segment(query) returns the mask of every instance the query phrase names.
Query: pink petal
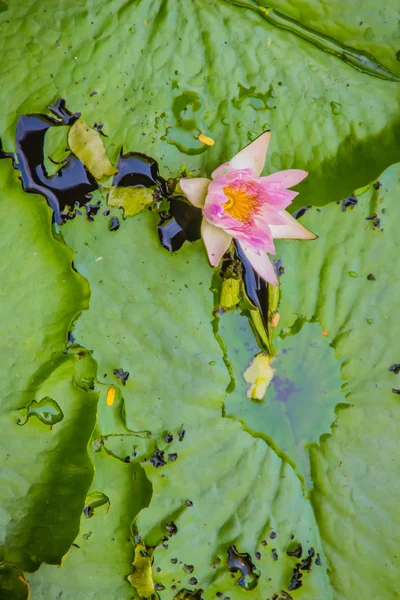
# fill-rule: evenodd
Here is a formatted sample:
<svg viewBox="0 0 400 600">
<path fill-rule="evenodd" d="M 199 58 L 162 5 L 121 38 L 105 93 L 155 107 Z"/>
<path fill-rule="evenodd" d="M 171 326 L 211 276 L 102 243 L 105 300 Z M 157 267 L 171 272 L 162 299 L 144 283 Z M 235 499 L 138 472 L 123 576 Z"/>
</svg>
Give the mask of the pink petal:
<svg viewBox="0 0 400 600">
<path fill-rule="evenodd" d="M 261 180 L 266 183 L 278 188 L 289 188 L 295 186 L 307 177 L 308 172 L 298 169 L 291 169 L 277 172 L 265 177 L 262 177 Z"/>
<path fill-rule="evenodd" d="M 213 225 L 204 219 L 203 218 L 201 226 L 201 234 L 206 248 L 210 263 L 214 267 L 219 264 L 224 254 L 227 250 L 232 240 L 232 236 L 228 234 L 222 229 Z"/>
<path fill-rule="evenodd" d="M 204 206 L 205 199 L 207 194 L 208 187 L 211 180 L 207 178 L 182 178 L 179 182 L 181 188 L 183 192 L 190 202 L 195 206 L 201 208 Z"/>
<path fill-rule="evenodd" d="M 264 166 L 269 143 L 270 142 L 271 132 L 268 131 L 262 134 L 251 143 L 234 156 L 230 162 L 231 168 L 239 170 L 250 168 L 256 177 L 260 175 Z"/>
<path fill-rule="evenodd" d="M 319 237 L 306 228 L 297 220 L 285 210 L 278 213 L 278 214 L 285 219 L 286 223 L 282 225 L 270 225 L 270 229 L 274 238 L 279 239 L 279 238 L 294 239 L 306 239 L 310 240 L 315 239 Z"/>
<path fill-rule="evenodd" d="M 253 268 L 259 275 L 259 276 L 272 285 L 277 286 L 278 282 L 275 272 L 274 268 L 267 254 L 263 253 L 258 254 L 241 242 L 239 242 L 246 256 L 250 262 Z"/>
</svg>

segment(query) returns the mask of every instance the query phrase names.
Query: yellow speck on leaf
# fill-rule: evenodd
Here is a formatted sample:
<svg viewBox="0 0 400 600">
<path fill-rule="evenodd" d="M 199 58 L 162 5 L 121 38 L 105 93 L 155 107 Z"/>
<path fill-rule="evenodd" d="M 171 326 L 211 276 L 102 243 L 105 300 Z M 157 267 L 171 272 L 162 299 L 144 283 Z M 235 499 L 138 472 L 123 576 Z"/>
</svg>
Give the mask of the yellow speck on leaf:
<svg viewBox="0 0 400 600">
<path fill-rule="evenodd" d="M 71 150 L 84 164 L 93 176 L 98 180 L 102 179 L 105 176 L 109 176 L 115 174 L 117 170 L 108 159 L 101 135 L 99 132 L 89 127 L 83 119 L 79 118 L 72 126 L 69 131 L 68 138 L 68 143 Z"/>
<path fill-rule="evenodd" d="M 268 386 L 273 378 L 275 371 L 270 365 L 272 357 L 264 353 L 260 353 L 254 357 L 254 359 L 249 367 L 244 373 L 244 378 L 250 386 L 247 392 L 247 397 L 253 400 L 263 400 Z"/>
<path fill-rule="evenodd" d="M 112 406 L 114 402 L 115 398 L 115 389 L 114 387 L 110 387 L 107 392 L 106 401 L 107 406 Z"/>
<path fill-rule="evenodd" d="M 200 142 L 208 146 L 212 146 L 216 143 L 215 142 L 212 138 L 201 133 L 198 138 Z"/>
<path fill-rule="evenodd" d="M 140 598 L 151 599 L 155 593 L 154 584 L 152 574 L 152 558 L 149 551 L 143 544 L 137 544 L 135 548 L 133 565 L 134 567 L 134 572 L 128 576 L 128 579 Z M 140 553 L 145 553 L 144 556 Z"/>
</svg>

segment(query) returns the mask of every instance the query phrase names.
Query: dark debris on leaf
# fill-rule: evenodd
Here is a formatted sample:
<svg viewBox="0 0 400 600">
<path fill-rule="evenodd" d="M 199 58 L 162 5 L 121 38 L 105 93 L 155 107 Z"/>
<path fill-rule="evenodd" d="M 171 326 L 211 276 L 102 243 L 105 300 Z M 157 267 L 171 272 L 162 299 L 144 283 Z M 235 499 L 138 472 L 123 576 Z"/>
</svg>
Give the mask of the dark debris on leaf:
<svg viewBox="0 0 400 600">
<path fill-rule="evenodd" d="M 121 368 L 117 369 L 115 369 L 114 368 L 113 373 L 116 377 L 118 379 L 122 382 L 123 385 L 126 385 L 126 383 L 129 377 L 129 372 L 127 371 L 125 371 Z"/>
<path fill-rule="evenodd" d="M 400 371 L 400 363 L 396 363 L 392 365 L 391 365 L 388 370 L 392 372 L 397 375 Z"/>
<path fill-rule="evenodd" d="M 154 588 L 157 591 L 162 591 L 166 589 L 165 586 L 161 583 L 155 583 Z"/>
<path fill-rule="evenodd" d="M 290 556 L 296 557 L 297 558 L 301 558 L 303 552 L 302 545 L 300 542 L 294 551 L 287 551 L 287 555 Z"/>
<path fill-rule="evenodd" d="M 276 274 L 280 277 L 281 276 L 285 273 L 285 269 L 282 263 L 282 259 L 280 258 L 279 257 L 276 261 L 272 260 Z"/>
<path fill-rule="evenodd" d="M 203 600 L 203 591 L 202 589 L 194 590 L 192 591 L 185 588 L 183 588 L 175 595 L 173 600 Z"/>
<path fill-rule="evenodd" d="M 185 573 L 189 574 L 193 573 L 194 569 L 194 566 L 192 565 L 188 565 L 184 564 L 182 568 Z"/>
<path fill-rule="evenodd" d="M 120 223 L 118 218 L 116 217 L 112 217 L 109 222 L 108 229 L 108 230 L 112 232 L 117 231 L 120 227 Z"/>
<path fill-rule="evenodd" d="M 153 465 L 156 469 L 160 467 L 165 466 L 166 462 L 164 456 L 164 451 L 157 449 L 156 448 L 153 454 L 150 458 L 149 460 Z"/>
<path fill-rule="evenodd" d="M 173 521 L 169 521 L 171 522 L 164 524 L 164 528 L 166 529 L 170 536 L 175 535 L 178 533 L 178 529 L 174 522 Z"/>
<path fill-rule="evenodd" d="M 302 580 L 301 582 L 303 576 L 298 567 L 296 566 L 293 571 L 293 574 L 289 584 L 288 589 L 289 591 L 293 591 L 298 589 L 303 585 Z"/>
<path fill-rule="evenodd" d="M 298 209 L 293 213 L 293 217 L 296 219 L 298 219 L 302 217 L 311 207 L 312 206 L 307 205 Z"/>
<path fill-rule="evenodd" d="M 307 558 L 303 559 L 302 562 L 297 565 L 300 570 L 304 570 L 310 572 L 312 566 L 312 562 L 315 554 L 314 548 L 311 547 L 308 551 L 308 555 Z"/>
<path fill-rule="evenodd" d="M 96 204 L 86 204 L 85 207 L 86 214 L 87 218 L 90 222 L 94 222 L 94 218 L 97 214 L 101 206 L 101 202 L 100 201 Z"/>
<path fill-rule="evenodd" d="M 376 217 L 373 223 L 373 225 L 375 228 L 379 228 L 381 224 L 381 220 L 378 216 L 377 219 Z"/>
<path fill-rule="evenodd" d="M 251 556 L 247 553 L 240 553 L 233 544 L 228 549 L 228 569 L 233 573 L 239 572 L 241 576 L 237 581 L 238 585 L 247 590 L 252 590 L 257 586 L 259 575 L 256 571 L 256 568 L 251 559 Z"/>
<path fill-rule="evenodd" d="M 341 201 L 342 208 L 342 212 L 346 212 L 347 208 L 352 209 L 358 204 L 358 202 L 357 198 L 353 196 L 349 196 L 349 197 Z"/>
</svg>

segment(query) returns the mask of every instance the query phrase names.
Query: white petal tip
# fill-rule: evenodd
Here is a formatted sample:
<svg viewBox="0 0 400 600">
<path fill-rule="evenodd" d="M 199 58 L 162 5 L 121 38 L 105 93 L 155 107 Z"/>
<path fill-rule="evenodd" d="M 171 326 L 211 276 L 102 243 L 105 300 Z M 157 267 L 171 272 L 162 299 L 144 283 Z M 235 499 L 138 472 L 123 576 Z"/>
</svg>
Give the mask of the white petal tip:
<svg viewBox="0 0 400 600">
<path fill-rule="evenodd" d="M 179 184 L 180 188 L 189 201 L 195 206 L 199 208 L 203 208 L 208 188 L 210 181 L 208 178 L 183 178 L 179 180 Z"/>
<path fill-rule="evenodd" d="M 232 240 L 232 236 L 228 234 L 223 230 L 213 225 L 204 219 L 203 220 L 201 226 L 201 233 L 204 244 L 206 248 L 210 264 L 214 267 L 218 266 L 223 256 L 229 247 Z"/>
<path fill-rule="evenodd" d="M 258 137 L 256 139 L 234 156 L 230 162 L 230 166 L 235 169 L 240 170 L 249 168 L 253 171 L 254 175 L 258 177 L 261 173 L 265 164 L 266 156 L 271 136 L 271 131 L 266 131 Z"/>
</svg>

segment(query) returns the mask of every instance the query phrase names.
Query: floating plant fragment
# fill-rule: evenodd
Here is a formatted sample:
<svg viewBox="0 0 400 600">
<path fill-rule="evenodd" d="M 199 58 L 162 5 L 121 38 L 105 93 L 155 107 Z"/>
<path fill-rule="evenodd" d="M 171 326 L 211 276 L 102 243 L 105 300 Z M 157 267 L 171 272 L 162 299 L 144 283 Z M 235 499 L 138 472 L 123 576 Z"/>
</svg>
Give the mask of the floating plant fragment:
<svg viewBox="0 0 400 600">
<path fill-rule="evenodd" d="M 145 545 L 138 543 L 135 548 L 133 565 L 134 567 L 134 572 L 128 576 L 128 579 L 140 598 L 150 599 L 155 597 L 155 588 L 153 580 L 151 564 L 152 566 L 152 558 L 146 549 Z"/>
<path fill-rule="evenodd" d="M 154 198 L 151 189 L 143 187 L 125 187 L 113 186 L 110 191 L 107 202 L 109 206 L 120 208 L 124 210 L 125 217 L 134 216 L 152 203 Z"/>
<path fill-rule="evenodd" d="M 272 357 L 264 353 L 261 353 L 256 355 L 253 361 L 244 373 L 244 377 L 246 381 L 250 386 L 247 392 L 247 397 L 253 400 L 263 400 L 267 389 L 274 376 L 274 370 L 271 366 Z"/>
<path fill-rule="evenodd" d="M 228 310 L 234 308 L 239 304 L 241 297 L 241 280 L 231 277 L 230 278 L 224 279 L 222 284 L 221 293 L 220 308 L 224 310 Z"/>
<path fill-rule="evenodd" d="M 117 169 L 112 165 L 107 156 L 101 134 L 97 130 L 90 128 L 81 117 L 72 125 L 68 135 L 68 143 L 73 153 L 77 156 L 98 181 L 105 176 L 110 176 L 116 173 Z"/>
<path fill-rule="evenodd" d="M 181 178 L 180 187 L 191 203 L 202 209 L 203 217 L 201 228 L 202 237 L 212 266 L 217 266 L 230 245 L 232 238 L 236 240 L 254 269 L 264 280 L 273 285 L 278 283 L 274 268 L 266 253 L 275 254 L 273 238 L 314 239 L 318 237 L 304 227 L 285 210 L 299 193 L 287 189 L 300 183 L 307 175 L 306 171 L 295 169 L 281 171 L 265 177 L 260 177 L 264 165 L 270 139 L 270 132 L 265 132 L 226 163 L 214 170 L 211 180 L 206 178 Z"/>
<path fill-rule="evenodd" d="M 50 397 L 46 396 L 39 401 L 33 400 L 26 408 L 27 412 L 26 415 L 26 419 L 23 423 L 19 418 L 16 423 L 21 426 L 26 424 L 30 417 L 33 416 L 37 417 L 43 423 L 51 427 L 62 420 L 64 416 L 62 411 L 57 402 Z"/>
</svg>

